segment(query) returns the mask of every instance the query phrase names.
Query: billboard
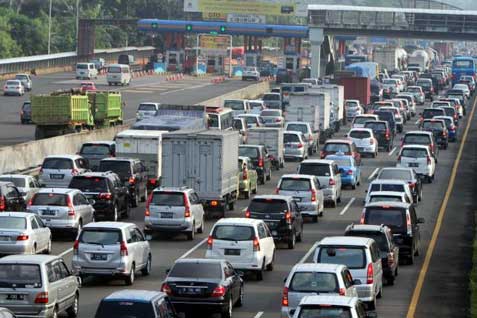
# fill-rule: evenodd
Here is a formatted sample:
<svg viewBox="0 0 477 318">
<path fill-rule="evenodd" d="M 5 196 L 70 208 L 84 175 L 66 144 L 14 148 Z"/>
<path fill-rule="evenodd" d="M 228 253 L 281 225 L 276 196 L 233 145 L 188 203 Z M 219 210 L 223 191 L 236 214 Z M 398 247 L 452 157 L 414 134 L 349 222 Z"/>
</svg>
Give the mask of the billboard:
<svg viewBox="0 0 477 318">
<path fill-rule="evenodd" d="M 295 0 L 184 0 L 184 12 L 210 12 L 226 14 L 248 14 L 261 15 L 284 16 L 292 16 L 296 15 L 296 7 Z"/>
<path fill-rule="evenodd" d="M 207 35 L 201 34 L 199 37 L 199 45 L 201 52 L 210 55 L 222 55 L 226 54 L 231 44 L 230 41 L 230 36 L 211 35 Z"/>
</svg>

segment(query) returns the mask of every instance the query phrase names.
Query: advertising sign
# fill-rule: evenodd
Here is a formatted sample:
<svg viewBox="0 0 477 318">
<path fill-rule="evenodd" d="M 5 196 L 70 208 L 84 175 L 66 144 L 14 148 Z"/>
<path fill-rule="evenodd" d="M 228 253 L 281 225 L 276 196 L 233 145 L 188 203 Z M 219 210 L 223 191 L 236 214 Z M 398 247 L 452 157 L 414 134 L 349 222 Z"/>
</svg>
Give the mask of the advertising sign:
<svg viewBox="0 0 477 318">
<path fill-rule="evenodd" d="M 228 14 L 227 17 L 227 22 L 236 23 L 247 23 L 260 24 L 264 24 L 266 23 L 266 19 L 265 15 L 244 14 Z"/>
<path fill-rule="evenodd" d="M 295 0 L 184 0 L 184 12 L 211 12 L 227 14 L 250 14 L 261 15 L 284 16 L 294 16 L 296 12 Z"/>
</svg>

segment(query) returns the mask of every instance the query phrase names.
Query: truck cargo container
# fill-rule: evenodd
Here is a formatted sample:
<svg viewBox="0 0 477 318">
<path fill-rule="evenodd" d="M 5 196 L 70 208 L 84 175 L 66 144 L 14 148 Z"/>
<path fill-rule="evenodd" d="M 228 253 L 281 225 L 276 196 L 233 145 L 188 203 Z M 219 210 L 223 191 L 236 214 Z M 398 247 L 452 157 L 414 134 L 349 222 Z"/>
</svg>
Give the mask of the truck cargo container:
<svg viewBox="0 0 477 318">
<path fill-rule="evenodd" d="M 356 77 L 367 77 L 371 79 L 375 79 L 379 73 L 380 68 L 379 67 L 378 63 L 374 62 L 365 62 L 361 63 L 357 63 L 351 64 L 345 67 L 345 71 L 353 72 L 354 73 Z"/>
<path fill-rule="evenodd" d="M 340 78 L 338 83 L 344 87 L 344 93 L 345 99 L 355 99 L 359 100 L 362 105 L 369 105 L 371 100 L 371 87 L 369 78 L 350 77 L 346 78 Z"/>
<path fill-rule="evenodd" d="M 248 130 L 247 144 L 258 145 L 262 145 L 266 147 L 268 152 L 271 157 L 272 164 L 277 171 L 284 166 L 284 148 L 283 137 L 284 129 L 277 127 L 258 127 L 256 128 L 252 128 Z"/>
<path fill-rule="evenodd" d="M 408 67 L 419 67 L 422 72 L 424 72 L 428 70 L 430 65 L 430 59 L 428 53 L 424 50 L 416 50 L 409 56 L 408 61 Z"/>
<path fill-rule="evenodd" d="M 208 214 L 218 213 L 223 217 L 227 208 L 233 210 L 234 204 L 238 197 L 239 189 L 238 151 L 239 143 L 239 135 L 238 131 L 210 130 L 191 130 L 189 131 L 175 132 L 163 135 L 162 144 L 162 185 L 168 187 L 175 187 L 186 186 L 194 189 L 198 194 Z"/>
<path fill-rule="evenodd" d="M 183 129 L 205 129 L 207 126 L 207 115 L 205 106 L 197 105 L 186 105 L 164 104 L 159 104 L 155 116 L 150 118 L 139 121 L 134 124 L 131 128 L 138 130 L 156 130 L 175 131 Z"/>
<path fill-rule="evenodd" d="M 340 129 L 341 125 L 346 124 L 344 121 L 345 117 L 344 110 L 344 87 L 339 85 L 331 84 L 326 84 L 324 85 L 320 85 L 309 89 L 309 92 L 329 93 L 330 99 L 332 104 L 331 113 L 330 111 L 331 123 L 332 127 L 337 133 Z"/>
<path fill-rule="evenodd" d="M 404 61 L 397 48 L 393 47 L 385 47 L 381 48 L 375 48 L 373 55 L 373 61 L 379 64 L 383 68 L 389 71 L 403 70 L 405 65 Z"/>
</svg>

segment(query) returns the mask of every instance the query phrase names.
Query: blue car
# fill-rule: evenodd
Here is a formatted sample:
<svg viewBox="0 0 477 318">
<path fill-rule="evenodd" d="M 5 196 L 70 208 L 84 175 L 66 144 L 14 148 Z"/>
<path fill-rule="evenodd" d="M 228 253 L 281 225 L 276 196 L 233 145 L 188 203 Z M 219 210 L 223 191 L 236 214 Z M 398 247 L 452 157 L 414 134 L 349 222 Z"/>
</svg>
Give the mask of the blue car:
<svg viewBox="0 0 477 318">
<path fill-rule="evenodd" d="M 360 168 L 356 163 L 355 159 L 351 156 L 347 155 L 334 154 L 336 155 L 330 155 L 326 156 L 326 159 L 335 161 L 339 168 L 341 175 L 342 187 L 347 186 L 351 186 L 352 190 L 357 188 L 355 187 L 360 185 L 361 177 L 361 172 Z"/>
</svg>

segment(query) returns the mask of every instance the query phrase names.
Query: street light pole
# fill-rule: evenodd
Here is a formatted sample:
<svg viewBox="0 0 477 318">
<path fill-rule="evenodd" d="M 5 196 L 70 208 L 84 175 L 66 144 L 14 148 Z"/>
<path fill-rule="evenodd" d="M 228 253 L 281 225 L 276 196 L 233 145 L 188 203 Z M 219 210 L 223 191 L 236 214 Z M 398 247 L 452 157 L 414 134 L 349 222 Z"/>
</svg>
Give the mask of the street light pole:
<svg viewBox="0 0 477 318">
<path fill-rule="evenodd" d="M 76 51 L 78 55 L 78 46 L 79 28 L 79 10 L 80 0 L 76 0 L 76 38 L 75 36 L 76 42 Z"/>
</svg>

